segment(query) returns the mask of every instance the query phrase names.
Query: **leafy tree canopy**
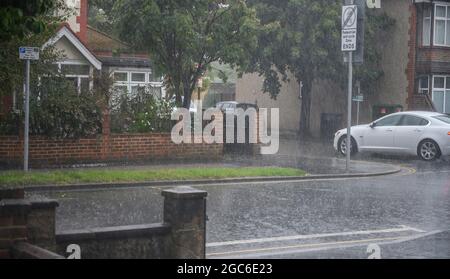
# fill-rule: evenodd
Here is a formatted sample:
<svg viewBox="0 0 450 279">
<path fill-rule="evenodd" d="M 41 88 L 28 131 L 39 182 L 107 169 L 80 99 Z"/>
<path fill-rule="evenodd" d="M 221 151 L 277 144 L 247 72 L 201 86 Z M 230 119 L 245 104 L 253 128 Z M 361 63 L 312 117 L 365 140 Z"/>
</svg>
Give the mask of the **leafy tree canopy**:
<svg viewBox="0 0 450 279">
<path fill-rule="evenodd" d="M 0 3 L 0 40 L 8 40 L 16 36 L 22 38 L 32 33 L 42 33 L 47 27 L 48 22 L 46 17 L 51 12 L 63 7 L 62 2 L 58 0 L 2 0 Z"/>
<path fill-rule="evenodd" d="M 275 99 L 279 93 L 282 81 L 288 80 L 288 73 L 292 73 L 296 80 L 303 83 L 302 94 L 302 103 L 300 125 L 300 132 L 304 135 L 309 132 L 309 120 L 311 101 L 311 94 L 313 82 L 320 79 L 325 80 L 331 80 L 342 85 L 346 77 L 346 66 L 343 61 L 340 43 L 342 0 L 280 0 L 276 1 L 268 0 L 249 0 L 247 4 L 257 10 L 258 16 L 266 27 L 264 31 L 260 33 L 258 47 L 252 54 L 251 66 L 246 71 L 251 72 L 257 72 L 265 77 L 263 88 L 264 92 L 268 92 Z M 355 79 L 360 80 L 365 92 L 369 92 L 373 85 L 383 74 L 380 66 L 381 58 L 380 45 L 383 41 L 382 38 L 394 23 L 388 16 L 367 8 L 365 30 L 365 63 L 355 68 Z"/>
<path fill-rule="evenodd" d="M 160 73 L 166 76 L 166 85 L 171 89 L 179 105 L 183 99 L 183 107 L 189 107 L 192 93 L 196 86 L 197 79 L 202 76 L 212 62 L 217 61 L 228 64 L 239 69 L 245 68 L 250 63 L 248 52 L 256 48 L 257 44 L 257 35 L 259 23 L 255 11 L 247 6 L 246 1 L 237 0 L 117 0 L 114 6 L 114 15 L 119 32 L 122 39 L 135 45 L 140 49 L 150 51 L 155 66 Z"/>
</svg>

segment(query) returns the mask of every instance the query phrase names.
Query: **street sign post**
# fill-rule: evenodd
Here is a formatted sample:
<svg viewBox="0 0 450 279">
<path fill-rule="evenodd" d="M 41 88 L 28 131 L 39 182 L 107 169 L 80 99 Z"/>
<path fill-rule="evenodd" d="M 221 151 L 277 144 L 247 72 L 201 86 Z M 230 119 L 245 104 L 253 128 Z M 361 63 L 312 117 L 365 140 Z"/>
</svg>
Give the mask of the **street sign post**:
<svg viewBox="0 0 450 279">
<path fill-rule="evenodd" d="M 364 96 L 361 93 L 361 86 L 360 81 L 357 81 L 356 83 L 357 95 L 352 99 L 357 105 L 356 123 L 356 125 L 359 125 L 359 121 L 360 107 L 360 102 L 361 104 L 364 100 Z"/>
<path fill-rule="evenodd" d="M 353 51 L 357 51 L 357 46 L 356 41 L 358 29 L 357 30 L 358 14 L 358 10 L 356 5 L 353 5 L 353 1 L 349 1 L 351 5 L 344 5 L 342 8 L 342 41 L 341 50 L 348 53 L 348 92 L 347 101 L 348 105 L 347 126 L 346 153 L 346 169 L 348 173 L 350 169 L 351 141 L 351 128 L 352 106 L 352 91 L 353 69 Z"/>
<path fill-rule="evenodd" d="M 39 60 L 39 48 L 33 47 L 19 47 L 19 58 L 26 61 L 26 65 L 25 88 L 25 102 L 24 106 L 25 110 L 25 114 L 24 137 L 24 172 L 29 170 L 28 166 L 29 144 L 29 110 L 30 88 L 30 60 Z"/>
</svg>

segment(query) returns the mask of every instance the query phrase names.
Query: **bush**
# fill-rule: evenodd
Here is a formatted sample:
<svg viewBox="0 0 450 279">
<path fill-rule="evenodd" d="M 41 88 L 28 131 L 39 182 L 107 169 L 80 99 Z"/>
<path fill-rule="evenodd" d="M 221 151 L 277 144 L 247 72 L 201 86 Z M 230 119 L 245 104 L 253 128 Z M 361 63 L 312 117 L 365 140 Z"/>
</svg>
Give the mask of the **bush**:
<svg viewBox="0 0 450 279">
<path fill-rule="evenodd" d="M 175 106 L 173 102 L 158 98 L 149 93 L 145 90 L 139 90 L 135 96 L 130 96 L 123 92 L 116 100 L 116 102 L 111 111 L 111 130 L 115 133 L 136 133 L 159 132 L 169 132 L 172 127 L 171 114 Z"/>
<path fill-rule="evenodd" d="M 39 88 L 34 92 L 41 92 L 38 94 L 32 94 L 30 101 L 30 133 L 36 135 L 43 135 L 56 138 L 76 138 L 98 134 L 101 128 L 101 113 L 96 103 L 95 97 L 89 92 L 77 93 L 72 83 L 63 77 L 53 77 L 50 79 L 42 79 Z"/>
<path fill-rule="evenodd" d="M 99 133 L 101 126 L 101 113 L 97 106 L 94 96 L 88 92 L 77 93 L 72 83 L 63 77 L 57 76 L 53 76 L 50 78 L 41 78 L 40 84 L 31 88 L 30 101 L 30 135 L 40 135 L 55 138 L 77 138 L 92 135 Z M 24 113 L 22 108 L 19 113 L 11 112 L 0 122 L 0 134 L 17 135 L 21 127 L 24 120 Z M 22 94 L 19 99 L 23 98 Z"/>
</svg>

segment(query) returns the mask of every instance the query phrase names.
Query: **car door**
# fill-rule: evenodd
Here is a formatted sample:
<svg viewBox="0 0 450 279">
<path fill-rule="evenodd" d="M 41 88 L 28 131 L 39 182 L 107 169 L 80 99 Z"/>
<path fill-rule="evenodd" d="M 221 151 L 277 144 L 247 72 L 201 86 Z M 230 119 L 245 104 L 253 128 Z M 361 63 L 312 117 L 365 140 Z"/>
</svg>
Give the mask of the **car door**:
<svg viewBox="0 0 450 279">
<path fill-rule="evenodd" d="M 394 136 L 397 126 L 401 119 L 402 115 L 391 115 L 393 116 L 388 116 L 374 122 L 372 127 L 368 127 L 364 134 L 363 139 L 363 149 L 371 151 L 384 151 L 386 152 L 395 151 L 394 140 Z"/>
<path fill-rule="evenodd" d="M 419 141 L 421 136 L 424 132 L 425 128 L 429 125 L 429 121 L 421 117 L 412 115 L 404 115 L 400 122 L 400 123 L 396 130 L 394 137 L 394 142 L 395 146 L 399 151 L 414 154 L 416 154 Z"/>
</svg>

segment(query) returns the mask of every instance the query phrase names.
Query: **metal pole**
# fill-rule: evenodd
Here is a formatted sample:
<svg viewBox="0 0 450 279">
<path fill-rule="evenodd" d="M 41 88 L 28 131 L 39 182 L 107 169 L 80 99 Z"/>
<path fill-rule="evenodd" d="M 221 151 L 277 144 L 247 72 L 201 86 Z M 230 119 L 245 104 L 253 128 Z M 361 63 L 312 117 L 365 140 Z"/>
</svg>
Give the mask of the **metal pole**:
<svg viewBox="0 0 450 279">
<path fill-rule="evenodd" d="M 360 107 L 360 103 L 358 100 L 357 105 L 357 114 L 356 125 L 359 125 L 359 119 Z"/>
<path fill-rule="evenodd" d="M 29 108 L 30 86 L 30 60 L 26 60 L 26 80 L 25 101 L 25 117 L 24 138 L 24 171 L 28 171 L 28 159 L 29 153 L 28 155 L 29 149 Z"/>
<path fill-rule="evenodd" d="M 356 125 L 359 125 L 359 121 L 360 107 L 361 100 L 359 98 L 361 95 L 361 88 L 360 81 L 358 81 L 356 82 L 357 92 L 358 99 L 357 102 L 357 112 L 356 121 Z"/>
<path fill-rule="evenodd" d="M 352 51 L 349 52 L 349 56 L 348 63 L 349 61 L 348 72 L 348 108 L 347 125 L 346 156 L 346 171 L 349 172 L 350 168 L 350 164 L 351 142 L 351 129 L 352 107 L 352 87 L 353 71 L 353 67 L 352 63 L 353 58 Z"/>
</svg>

